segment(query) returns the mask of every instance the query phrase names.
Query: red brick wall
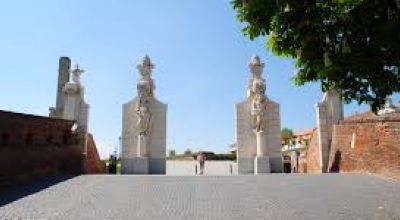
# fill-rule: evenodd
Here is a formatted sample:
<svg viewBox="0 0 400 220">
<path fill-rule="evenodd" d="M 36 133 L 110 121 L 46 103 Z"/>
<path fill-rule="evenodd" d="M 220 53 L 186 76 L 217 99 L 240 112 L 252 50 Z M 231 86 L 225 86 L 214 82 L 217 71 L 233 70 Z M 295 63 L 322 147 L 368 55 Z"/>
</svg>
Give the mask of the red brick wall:
<svg viewBox="0 0 400 220">
<path fill-rule="evenodd" d="M 73 121 L 38 116 L 9 112 L 0 110 L 0 185 L 5 182 L 12 182 L 20 180 L 27 180 L 35 177 L 61 173 L 76 174 L 82 172 L 82 156 L 83 150 L 79 143 L 79 135 L 72 132 L 71 129 L 74 123 Z"/>
<path fill-rule="evenodd" d="M 302 158 L 301 162 L 302 166 L 300 170 L 307 173 L 321 173 L 320 163 L 319 158 L 320 160 L 318 142 L 319 144 L 318 135 L 318 129 L 315 129 L 313 133 L 309 146 L 306 153 L 306 158 Z"/>
<path fill-rule="evenodd" d="M 334 127 L 333 138 L 330 155 L 329 168 L 330 172 L 365 172 L 374 173 L 386 176 L 400 177 L 400 120 L 396 121 L 394 120 L 390 121 L 380 120 L 375 121 L 367 120 L 354 121 L 344 122 Z M 356 136 L 353 149 L 351 146 L 354 132 Z"/>
<path fill-rule="evenodd" d="M 92 134 L 88 134 L 87 137 L 87 148 L 86 157 L 87 161 L 86 168 L 86 173 L 92 174 L 105 173 L 106 169 L 105 166 L 106 165 L 101 162 L 97 148 L 93 138 L 93 136 Z"/>
</svg>

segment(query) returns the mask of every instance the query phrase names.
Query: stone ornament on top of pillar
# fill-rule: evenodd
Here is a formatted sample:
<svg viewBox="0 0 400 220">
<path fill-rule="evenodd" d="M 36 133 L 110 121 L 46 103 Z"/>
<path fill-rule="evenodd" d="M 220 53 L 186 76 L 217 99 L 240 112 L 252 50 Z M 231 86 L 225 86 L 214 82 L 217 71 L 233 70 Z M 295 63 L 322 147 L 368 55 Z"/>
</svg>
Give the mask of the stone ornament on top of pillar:
<svg viewBox="0 0 400 220">
<path fill-rule="evenodd" d="M 276 172 L 282 172 L 280 145 L 280 124 L 279 105 L 266 97 L 266 81 L 262 76 L 263 69 L 265 64 L 261 62 L 260 58 L 256 55 L 251 58 L 249 65 L 251 75 L 248 82 L 245 101 L 236 104 L 237 116 L 237 128 L 238 160 L 238 172 L 241 174 L 250 173 L 254 174 Z"/>
</svg>

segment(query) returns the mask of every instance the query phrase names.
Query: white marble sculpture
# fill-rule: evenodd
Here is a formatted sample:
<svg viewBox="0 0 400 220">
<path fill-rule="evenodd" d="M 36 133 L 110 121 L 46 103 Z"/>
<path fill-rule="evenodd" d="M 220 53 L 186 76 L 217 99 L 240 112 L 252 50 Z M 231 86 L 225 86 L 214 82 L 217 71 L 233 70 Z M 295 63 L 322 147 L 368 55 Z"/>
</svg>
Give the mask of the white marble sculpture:
<svg viewBox="0 0 400 220">
<path fill-rule="evenodd" d="M 80 78 L 81 76 L 84 72 L 84 70 L 80 69 L 78 64 L 77 66 L 76 64 L 76 68 L 73 70 L 72 71 L 72 80 L 75 84 L 80 85 L 81 85 Z"/>
<path fill-rule="evenodd" d="M 64 99 L 64 103 L 63 114 L 62 118 L 67 119 L 73 120 L 77 121 L 80 130 L 87 132 L 88 128 L 88 117 L 89 105 L 85 102 L 84 97 L 84 88 L 81 83 L 80 78 L 84 70 L 80 69 L 78 64 L 76 68 L 71 71 L 72 77 L 72 82 L 69 82 L 64 85 L 63 89 L 64 95 L 65 93 Z"/>
<path fill-rule="evenodd" d="M 249 65 L 251 76 L 248 82 L 246 100 L 236 105 L 237 115 L 237 133 L 238 155 L 238 171 L 240 174 L 251 173 L 258 174 L 258 173 L 281 172 L 282 170 L 280 147 L 280 124 L 279 105 L 267 98 L 265 94 L 266 90 L 266 81 L 262 76 L 264 65 L 258 56 L 253 56 L 250 61 Z"/>
<path fill-rule="evenodd" d="M 151 76 L 153 70 L 155 66 L 151 61 L 149 57 L 145 56 L 141 62 L 137 67 L 141 77 L 138 81 L 137 86 L 137 96 L 131 101 L 123 105 L 123 120 L 122 143 L 122 173 L 127 174 L 165 174 L 166 164 L 165 154 L 166 150 L 166 115 L 167 105 L 160 102 L 154 97 L 154 91 L 155 89 L 154 82 Z"/>
</svg>

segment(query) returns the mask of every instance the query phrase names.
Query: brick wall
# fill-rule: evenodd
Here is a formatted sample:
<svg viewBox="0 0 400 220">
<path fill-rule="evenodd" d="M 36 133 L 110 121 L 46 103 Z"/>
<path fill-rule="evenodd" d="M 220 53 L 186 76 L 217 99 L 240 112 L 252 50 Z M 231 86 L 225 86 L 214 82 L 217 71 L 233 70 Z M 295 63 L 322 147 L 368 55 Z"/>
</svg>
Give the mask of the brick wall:
<svg viewBox="0 0 400 220">
<path fill-rule="evenodd" d="M 306 173 L 321 173 L 320 159 L 318 143 L 318 131 L 316 128 L 313 133 L 310 143 L 305 153 L 304 151 L 299 161 L 299 172 Z"/>
<path fill-rule="evenodd" d="M 105 173 L 106 169 L 105 166 L 106 165 L 102 163 L 99 156 L 96 145 L 92 134 L 88 134 L 87 136 L 86 157 L 87 162 L 86 165 L 86 173 L 93 174 Z"/>
<path fill-rule="evenodd" d="M 9 182 L 13 182 L 21 180 L 28 180 L 35 177 L 61 173 L 76 174 L 82 172 L 82 155 L 83 149 L 79 143 L 79 135 L 70 131 L 74 123 L 73 121 L 9 112 L 0 110 L 0 185 Z"/>
<path fill-rule="evenodd" d="M 358 119 L 352 118 L 334 127 L 333 136 L 331 147 L 329 163 L 329 172 L 365 172 L 374 173 L 382 175 L 400 178 L 400 119 L 393 118 L 365 117 L 358 116 Z"/>
</svg>

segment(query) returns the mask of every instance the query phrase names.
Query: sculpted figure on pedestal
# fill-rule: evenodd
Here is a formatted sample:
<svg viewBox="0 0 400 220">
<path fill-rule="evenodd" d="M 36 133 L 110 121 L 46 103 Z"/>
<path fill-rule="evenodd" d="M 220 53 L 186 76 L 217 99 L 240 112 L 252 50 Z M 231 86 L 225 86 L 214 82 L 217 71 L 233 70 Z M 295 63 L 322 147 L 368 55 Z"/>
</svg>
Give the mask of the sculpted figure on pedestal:
<svg viewBox="0 0 400 220">
<path fill-rule="evenodd" d="M 150 126 L 152 114 L 151 113 L 150 107 L 149 105 L 150 101 L 148 96 L 144 94 L 143 90 L 146 90 L 142 87 L 141 86 L 142 89 L 138 91 L 139 95 L 139 101 L 137 106 L 136 113 L 138 118 L 136 126 L 139 135 L 148 135 L 148 133 Z"/>
<path fill-rule="evenodd" d="M 138 118 L 136 126 L 139 135 L 148 135 L 149 130 L 151 122 L 152 115 L 150 105 L 150 101 L 151 103 L 154 93 L 154 87 L 155 89 L 154 83 L 151 77 L 152 69 L 154 68 L 154 64 L 152 64 L 150 58 L 146 55 L 141 63 L 137 67 L 141 75 L 141 78 L 138 83 L 137 87 L 139 99 L 136 109 L 136 113 Z"/>
<path fill-rule="evenodd" d="M 249 66 L 252 76 L 248 83 L 247 94 L 247 98 L 250 99 L 251 107 L 252 122 L 252 126 L 255 132 L 259 132 L 263 131 L 264 123 L 264 117 L 266 102 L 266 98 L 265 94 L 266 86 L 265 79 L 263 79 L 261 75 L 264 67 L 264 63 L 261 63 L 259 56 L 253 56 L 250 61 Z"/>
</svg>

